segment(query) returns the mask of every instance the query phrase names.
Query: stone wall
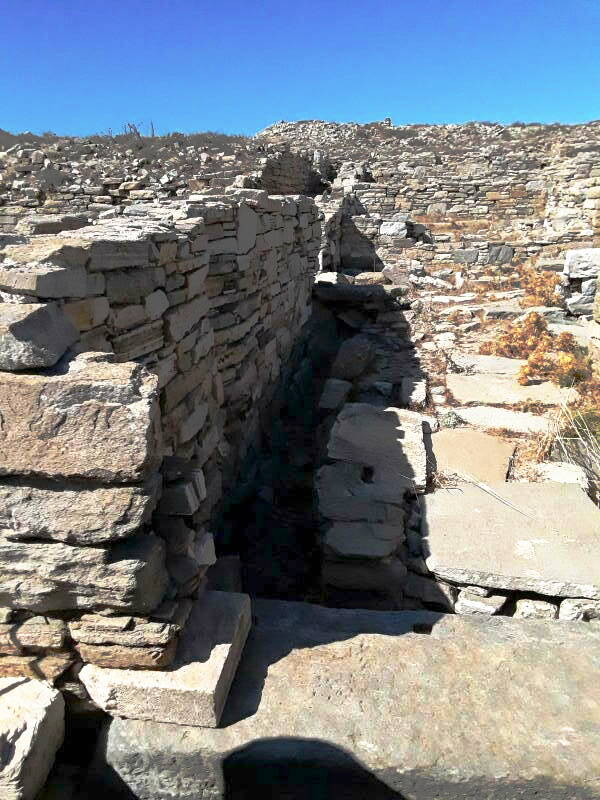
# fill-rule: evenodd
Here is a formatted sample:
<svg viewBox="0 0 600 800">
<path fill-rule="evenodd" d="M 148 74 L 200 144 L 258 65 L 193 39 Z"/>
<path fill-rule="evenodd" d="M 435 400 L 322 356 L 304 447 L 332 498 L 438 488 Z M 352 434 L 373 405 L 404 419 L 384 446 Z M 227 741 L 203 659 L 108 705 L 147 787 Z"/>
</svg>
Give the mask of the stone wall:
<svg viewBox="0 0 600 800">
<path fill-rule="evenodd" d="M 155 668 L 170 664 L 176 640 L 215 553 L 208 522 L 249 446 L 260 438 L 262 418 L 310 315 L 310 294 L 321 238 L 318 208 L 308 197 L 269 197 L 265 191 L 242 190 L 234 195 L 134 208 L 123 218 L 53 235 L 18 237 L 0 252 L 0 452 L 0 539 L 1 675 L 39 674 L 69 682 L 76 660 L 111 666 Z"/>
</svg>

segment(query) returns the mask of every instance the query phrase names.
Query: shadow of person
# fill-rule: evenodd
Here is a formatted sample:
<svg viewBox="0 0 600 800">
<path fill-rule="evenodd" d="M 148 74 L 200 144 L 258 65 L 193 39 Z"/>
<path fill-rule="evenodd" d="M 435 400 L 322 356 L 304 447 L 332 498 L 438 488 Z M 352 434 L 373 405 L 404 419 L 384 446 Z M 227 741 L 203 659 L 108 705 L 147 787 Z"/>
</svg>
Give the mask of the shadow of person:
<svg viewBox="0 0 600 800">
<path fill-rule="evenodd" d="M 223 761 L 223 797 L 227 800 L 330 800 L 387 800 L 402 799 L 403 795 L 388 787 L 349 753 L 327 741 L 289 737 L 256 740 L 230 753 Z"/>
</svg>

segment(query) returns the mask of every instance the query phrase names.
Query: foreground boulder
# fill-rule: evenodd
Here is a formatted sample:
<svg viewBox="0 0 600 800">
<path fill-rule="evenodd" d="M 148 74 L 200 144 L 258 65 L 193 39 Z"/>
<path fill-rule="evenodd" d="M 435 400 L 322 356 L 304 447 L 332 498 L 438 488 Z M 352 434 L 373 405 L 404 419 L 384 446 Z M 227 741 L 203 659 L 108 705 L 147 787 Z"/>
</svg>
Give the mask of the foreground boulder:
<svg viewBox="0 0 600 800">
<path fill-rule="evenodd" d="M 32 800 L 43 785 L 51 768 L 57 751 L 62 743 L 64 735 L 64 702 L 61 694 L 40 681 L 17 678 L 0 678 L 0 797 L 4 800 Z"/>
<path fill-rule="evenodd" d="M 271 797 L 312 798 L 423 798 L 507 800 L 536 796 L 549 800 L 597 797 L 600 790 L 600 753 L 596 745 L 600 726 L 600 707 L 595 676 L 600 665 L 600 632 L 575 623 L 499 618 L 485 620 L 424 612 L 378 612 L 330 609 L 299 603 L 255 601 L 254 626 L 219 729 L 204 729 L 115 718 L 107 724 L 99 749 L 88 796 L 135 797 L 144 800 Z"/>
</svg>

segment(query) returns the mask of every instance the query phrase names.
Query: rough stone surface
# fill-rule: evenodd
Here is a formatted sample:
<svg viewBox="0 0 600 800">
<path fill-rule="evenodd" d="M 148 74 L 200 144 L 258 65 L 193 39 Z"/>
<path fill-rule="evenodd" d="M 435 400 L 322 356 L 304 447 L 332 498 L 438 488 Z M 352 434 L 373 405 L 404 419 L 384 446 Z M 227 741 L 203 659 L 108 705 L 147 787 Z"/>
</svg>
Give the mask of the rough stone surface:
<svg viewBox="0 0 600 800">
<path fill-rule="evenodd" d="M 333 378 L 329 378 L 325 383 L 321 397 L 319 401 L 319 408 L 324 411 L 336 411 L 344 405 L 352 388 L 352 384 L 348 381 Z"/>
<path fill-rule="evenodd" d="M 579 248 L 581 249 L 567 250 L 565 257 L 564 273 L 571 278 L 592 278 L 597 276 L 600 272 L 600 248 Z"/>
<path fill-rule="evenodd" d="M 157 381 L 141 365 L 128 363 L 109 363 L 96 354 L 80 355 L 60 370 L 44 374 L 0 374 L 0 448 L 2 452 L 0 474 L 39 475 L 53 477 L 81 477 L 122 482 L 139 480 L 149 473 L 161 455 L 157 428 L 158 412 Z"/>
<path fill-rule="evenodd" d="M 431 443 L 437 472 L 451 475 L 461 475 L 469 479 L 486 482 L 496 482 L 505 480 L 508 472 L 509 465 L 515 449 L 515 444 L 480 431 L 464 428 L 448 429 L 431 434 Z"/>
<path fill-rule="evenodd" d="M 380 559 L 392 555 L 404 538 L 404 528 L 403 519 L 400 514 L 399 525 L 386 525 L 363 522 L 334 523 L 325 536 L 325 544 L 336 555 L 346 558 Z"/>
<path fill-rule="evenodd" d="M 339 350 L 331 369 L 331 376 L 339 380 L 352 381 L 361 375 L 366 371 L 374 356 L 374 348 L 368 336 L 358 334 L 343 342 Z"/>
<path fill-rule="evenodd" d="M 127 786 L 140 800 L 197 800 L 264 794 L 264 786 L 276 782 L 292 797 L 329 797 L 324 781 L 335 775 L 335 796 L 355 798 L 391 798 L 390 789 L 421 800 L 479 798 L 509 800 L 537 795 L 547 800 L 592 800 L 600 791 L 600 755 L 596 746 L 600 722 L 600 705 L 595 680 L 600 658 L 600 633 L 575 624 L 493 617 L 485 620 L 426 612 L 381 612 L 329 609 L 306 604 L 256 600 L 253 607 L 254 625 L 219 730 L 211 730 L 122 719 L 110 721 L 100 744 L 94 772 L 98 779 L 96 787 L 107 793 Z"/>
<path fill-rule="evenodd" d="M 392 407 L 383 409 L 362 403 L 352 403 L 346 405 L 339 414 L 332 430 L 328 445 L 328 456 L 333 459 L 370 468 L 373 472 L 365 479 L 376 481 L 381 478 L 396 494 L 399 501 L 406 490 L 424 491 L 427 475 L 425 449 L 423 439 L 423 419 L 419 414 Z"/>
<path fill-rule="evenodd" d="M 559 405 L 574 396 L 574 390 L 567 388 L 562 388 L 553 383 L 547 382 L 522 386 L 510 375 L 497 375 L 493 374 L 477 375 L 449 374 L 447 378 L 447 387 L 458 404 L 495 404 L 509 405 L 525 402 L 532 402 L 544 405 Z"/>
<path fill-rule="evenodd" d="M 168 584 L 164 561 L 164 544 L 155 535 L 140 535 L 118 543 L 111 549 L 96 547 L 79 548 L 60 542 L 13 542 L 0 532 L 0 605 L 44 611 L 94 608 L 100 606 L 119 608 L 141 613 L 151 611 L 161 600 Z"/>
<path fill-rule="evenodd" d="M 147 487 L 120 486 L 88 488 L 73 482 L 61 482 L 60 488 L 53 482 L 39 480 L 28 485 L 21 481 L 6 479 L 0 482 L 0 529 L 5 529 L 5 535 L 12 540 L 45 539 L 81 545 L 93 545 L 106 543 L 131 536 L 145 523 L 149 521 L 156 501 L 158 487 L 156 481 L 149 483 Z"/>
<path fill-rule="evenodd" d="M 596 557 L 598 531 L 600 527 L 600 510 L 580 488 L 574 485 L 551 483 L 528 484 L 520 483 L 496 483 L 485 489 L 471 484 L 451 489 L 439 489 L 423 498 L 422 534 L 427 567 L 439 577 L 459 583 L 502 589 L 529 591 L 551 596 L 600 598 L 600 566 Z"/>
<path fill-rule="evenodd" d="M 473 406 L 461 408 L 452 408 L 453 412 L 463 421 L 474 426 L 490 430 L 495 429 L 505 430 L 518 433 L 532 433 L 547 432 L 551 427 L 552 423 L 549 418 L 532 414 L 528 412 L 522 412 L 488 406 Z"/>
<path fill-rule="evenodd" d="M 554 604 L 547 601 L 522 598 L 516 602 L 514 617 L 524 619 L 555 619 L 558 615 L 558 607 Z M 562 601 L 565 602 L 572 602 L 570 601 Z"/>
<path fill-rule="evenodd" d="M 218 724 L 250 627 L 250 601 L 247 595 L 208 591 L 196 602 L 179 641 L 175 662 L 167 671 L 153 672 L 106 669 L 92 665 L 85 665 L 79 676 L 94 702 L 107 712 L 119 716 L 185 725 L 214 727 Z"/>
<path fill-rule="evenodd" d="M 457 600 L 454 606 L 455 613 L 463 615 L 486 615 L 491 616 L 501 612 L 507 601 L 506 596 L 495 595 L 483 596 L 473 593 L 468 590 L 463 590 L 459 592 Z"/>
<path fill-rule="evenodd" d="M 61 693 L 51 688 L 41 681 L 0 677 L 0 694 L 2 698 L 0 705 L 0 797 L 4 800 L 33 800 L 43 785 L 53 764 L 56 753 L 62 742 L 64 734 L 64 703 Z"/>
<path fill-rule="evenodd" d="M 600 620 L 600 600 L 576 599 L 566 599 L 561 602 L 558 615 L 560 620 L 581 621 Z"/>
<path fill-rule="evenodd" d="M 16 371 L 35 368 L 52 367 L 78 338 L 78 332 L 63 311 L 56 304 L 22 304 L 0 303 L 0 370 Z"/>
</svg>

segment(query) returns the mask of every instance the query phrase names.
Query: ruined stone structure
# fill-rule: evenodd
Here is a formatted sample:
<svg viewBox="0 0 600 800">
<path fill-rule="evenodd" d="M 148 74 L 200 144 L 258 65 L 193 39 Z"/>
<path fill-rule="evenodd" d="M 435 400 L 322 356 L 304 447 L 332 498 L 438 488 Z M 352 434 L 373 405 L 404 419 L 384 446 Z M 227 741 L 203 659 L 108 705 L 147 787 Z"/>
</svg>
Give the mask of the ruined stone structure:
<svg viewBox="0 0 600 800">
<path fill-rule="evenodd" d="M 0 162 L 0 686 L 11 702 L 0 731 L 21 743 L 0 759 L 0 795 L 34 800 L 64 735 L 64 710 L 80 719 L 105 711 L 93 764 L 76 778 L 84 797 L 129 791 L 142 800 L 228 796 L 260 768 L 309 786 L 313 769 L 333 772 L 339 787 L 364 785 L 364 797 L 490 796 L 597 797 L 600 768 L 594 745 L 600 722 L 593 676 L 598 667 L 600 463 L 595 444 L 562 436 L 561 408 L 581 401 L 578 386 L 516 381 L 525 360 L 479 353 L 503 321 L 524 318 L 522 270 L 561 275 L 557 292 L 536 309 L 552 334 L 569 332 L 593 365 L 584 391 L 598 392 L 600 229 L 600 126 L 394 126 L 388 121 L 367 126 L 280 122 L 255 137 L 6 141 Z M 370 768 L 368 779 L 349 760 L 348 752 Z M 49 789 L 63 789 L 60 762 Z"/>
</svg>

